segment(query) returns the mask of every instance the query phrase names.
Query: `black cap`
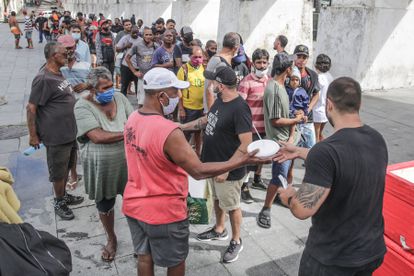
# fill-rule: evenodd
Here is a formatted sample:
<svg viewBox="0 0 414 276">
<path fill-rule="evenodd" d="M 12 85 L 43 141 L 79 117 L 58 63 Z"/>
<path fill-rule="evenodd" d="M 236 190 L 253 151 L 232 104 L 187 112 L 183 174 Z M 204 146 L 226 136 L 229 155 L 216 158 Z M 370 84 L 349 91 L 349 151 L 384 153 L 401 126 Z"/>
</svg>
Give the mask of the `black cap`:
<svg viewBox="0 0 414 276">
<path fill-rule="evenodd" d="M 309 56 L 309 50 L 307 46 L 300 44 L 302 45 L 297 45 L 294 50 L 294 54 L 299 55 L 304 55 Z"/>
<path fill-rule="evenodd" d="M 296 59 L 296 55 L 288 55 L 284 53 L 280 53 L 276 55 L 275 55 L 272 66 L 272 77 L 275 75 L 279 75 L 285 71 L 285 70 L 293 65 L 293 63 Z"/>
<path fill-rule="evenodd" d="M 237 77 L 233 69 L 227 66 L 219 66 L 214 69 L 214 71 L 204 71 L 204 75 L 206 79 L 211 80 L 215 80 L 220 83 L 225 84 L 223 85 L 233 86 L 237 84 Z"/>
</svg>

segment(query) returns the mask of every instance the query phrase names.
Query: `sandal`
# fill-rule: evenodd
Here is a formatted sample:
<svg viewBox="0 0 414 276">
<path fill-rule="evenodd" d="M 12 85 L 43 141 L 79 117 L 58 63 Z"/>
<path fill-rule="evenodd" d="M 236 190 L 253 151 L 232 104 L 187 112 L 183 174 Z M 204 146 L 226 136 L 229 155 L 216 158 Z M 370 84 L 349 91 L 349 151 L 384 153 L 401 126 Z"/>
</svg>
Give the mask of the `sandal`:
<svg viewBox="0 0 414 276">
<path fill-rule="evenodd" d="M 108 244 L 105 246 L 103 248 L 101 257 L 104 262 L 110 262 L 114 261 L 114 259 L 116 255 L 117 243 L 115 243 L 115 250 L 111 253 L 108 249 Z M 105 255 L 107 256 L 104 256 Z"/>
<path fill-rule="evenodd" d="M 257 223 L 260 227 L 265 228 L 267 229 L 271 227 L 271 219 L 270 215 L 267 215 L 261 210 L 257 217 Z"/>
</svg>

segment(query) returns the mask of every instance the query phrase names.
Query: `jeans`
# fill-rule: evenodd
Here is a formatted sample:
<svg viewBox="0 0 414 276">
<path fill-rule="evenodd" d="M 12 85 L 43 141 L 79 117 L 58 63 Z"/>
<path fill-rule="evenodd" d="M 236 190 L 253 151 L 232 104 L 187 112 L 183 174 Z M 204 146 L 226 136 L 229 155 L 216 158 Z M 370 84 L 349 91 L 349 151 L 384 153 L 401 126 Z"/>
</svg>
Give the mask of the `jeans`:
<svg viewBox="0 0 414 276">
<path fill-rule="evenodd" d="M 278 186 L 282 186 L 282 183 L 279 178 L 279 175 L 282 175 L 286 180 L 288 173 L 292 161 L 288 160 L 281 163 L 277 162 L 276 161 L 272 162 L 272 178 L 269 183 L 270 184 Z"/>
<path fill-rule="evenodd" d="M 312 148 L 316 143 L 316 138 L 314 124 L 312 123 L 304 123 L 302 124 L 298 124 L 298 129 L 302 136 L 301 143 L 300 141 L 299 146 L 306 148 Z"/>
<path fill-rule="evenodd" d="M 42 43 L 43 41 L 43 30 L 39 29 L 38 33 L 39 31 L 39 43 Z"/>
<path fill-rule="evenodd" d="M 301 276 L 329 276 L 333 275 L 338 276 L 371 276 L 374 271 L 382 264 L 383 258 L 377 259 L 367 264 L 357 267 L 345 267 L 330 265 L 325 265 L 321 263 L 307 253 L 305 249 L 300 262 L 299 272 L 298 275 Z"/>
</svg>

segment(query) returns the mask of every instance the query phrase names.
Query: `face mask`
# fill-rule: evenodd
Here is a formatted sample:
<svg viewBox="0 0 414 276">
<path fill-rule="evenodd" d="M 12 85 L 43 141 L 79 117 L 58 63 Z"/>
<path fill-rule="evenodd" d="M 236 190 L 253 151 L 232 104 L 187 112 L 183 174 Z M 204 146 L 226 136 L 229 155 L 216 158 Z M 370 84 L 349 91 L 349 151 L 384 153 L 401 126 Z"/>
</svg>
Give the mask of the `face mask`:
<svg viewBox="0 0 414 276">
<path fill-rule="evenodd" d="M 188 45 L 192 40 L 193 42 L 193 35 L 191 34 L 187 35 L 186 34 L 183 38 L 184 42 L 186 42 Z"/>
<path fill-rule="evenodd" d="M 105 32 L 108 32 L 109 31 L 109 27 L 106 27 L 102 28 Z"/>
<path fill-rule="evenodd" d="M 105 91 L 100 93 L 96 93 L 96 98 L 97 102 L 98 102 L 103 105 L 107 104 L 112 101 L 114 94 L 114 88 L 111 88 Z"/>
<path fill-rule="evenodd" d="M 268 72 L 268 68 L 267 68 L 263 70 L 255 69 L 255 75 L 259 78 L 261 78 L 265 76 Z"/>
<path fill-rule="evenodd" d="M 173 113 L 179 102 L 179 97 L 172 98 L 168 97 L 168 95 L 164 92 L 164 93 L 168 98 L 169 100 L 169 102 L 167 106 L 165 106 L 161 103 L 163 109 L 163 113 L 164 115 L 168 115 L 172 113 Z"/>
<path fill-rule="evenodd" d="M 203 58 L 191 58 L 191 63 L 192 65 L 197 67 L 201 65 L 203 62 Z"/>
<path fill-rule="evenodd" d="M 72 36 L 75 41 L 79 41 L 81 37 L 81 34 L 79 33 L 72 33 Z"/>
<path fill-rule="evenodd" d="M 207 53 L 210 58 L 214 56 L 214 55 L 217 53 L 212 51 L 208 49 L 207 49 Z"/>
</svg>

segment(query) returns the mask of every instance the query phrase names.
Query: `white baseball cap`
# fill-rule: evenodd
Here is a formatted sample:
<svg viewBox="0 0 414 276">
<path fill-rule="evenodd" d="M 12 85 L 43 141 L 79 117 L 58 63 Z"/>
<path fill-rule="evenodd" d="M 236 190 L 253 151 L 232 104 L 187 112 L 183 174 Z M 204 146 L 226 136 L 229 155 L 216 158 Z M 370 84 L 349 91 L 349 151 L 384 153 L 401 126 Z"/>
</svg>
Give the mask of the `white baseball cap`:
<svg viewBox="0 0 414 276">
<path fill-rule="evenodd" d="M 145 74 L 143 78 L 143 88 L 146 89 L 156 90 L 165 88 L 174 87 L 178 89 L 184 89 L 189 87 L 190 83 L 186 81 L 182 81 L 177 79 L 176 75 L 168 69 L 162 68 L 157 67 L 152 69 Z"/>
</svg>

